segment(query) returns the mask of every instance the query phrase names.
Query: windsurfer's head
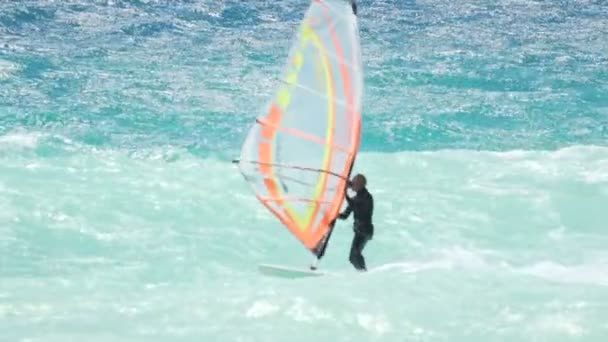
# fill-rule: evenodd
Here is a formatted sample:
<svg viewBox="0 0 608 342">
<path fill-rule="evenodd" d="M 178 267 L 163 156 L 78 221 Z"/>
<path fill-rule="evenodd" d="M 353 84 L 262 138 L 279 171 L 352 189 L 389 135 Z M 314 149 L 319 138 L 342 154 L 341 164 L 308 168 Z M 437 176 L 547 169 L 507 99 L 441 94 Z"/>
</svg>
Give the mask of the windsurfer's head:
<svg viewBox="0 0 608 342">
<path fill-rule="evenodd" d="M 366 180 L 365 176 L 361 174 L 356 174 L 352 179 L 350 183 L 351 188 L 355 191 L 358 191 L 366 187 Z"/>
</svg>

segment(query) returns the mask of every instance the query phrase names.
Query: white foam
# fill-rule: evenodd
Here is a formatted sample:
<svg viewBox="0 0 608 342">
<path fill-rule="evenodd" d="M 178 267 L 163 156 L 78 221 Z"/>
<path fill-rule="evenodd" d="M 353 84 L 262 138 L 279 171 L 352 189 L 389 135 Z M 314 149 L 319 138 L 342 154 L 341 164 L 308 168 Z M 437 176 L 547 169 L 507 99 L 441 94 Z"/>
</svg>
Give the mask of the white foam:
<svg viewBox="0 0 608 342">
<path fill-rule="evenodd" d="M 296 321 L 303 322 L 311 322 L 317 320 L 328 320 L 332 319 L 330 314 L 307 302 L 302 298 L 295 298 L 293 304 L 285 313 L 290 317 Z"/>
<path fill-rule="evenodd" d="M 521 273 L 535 276 L 548 280 L 563 283 L 571 283 L 586 284 L 602 286 L 608 286 L 608 263 L 602 263 L 586 264 L 574 266 L 567 266 L 551 261 L 543 261 L 528 267 L 522 268 L 520 271 Z"/>
<path fill-rule="evenodd" d="M 12 133 L 9 133 L 0 137 L 0 147 L 5 146 L 19 147 L 30 148 L 34 148 L 38 145 L 39 139 L 45 135 L 38 133 L 33 132 L 27 133 L 23 133 L 16 132 Z"/>
<path fill-rule="evenodd" d="M 253 303 L 251 307 L 246 311 L 246 316 L 250 318 L 259 318 L 271 315 L 275 313 L 279 310 L 279 307 L 267 301 L 260 300 Z"/>
<path fill-rule="evenodd" d="M 21 66 L 18 64 L 8 61 L 0 59 L 0 81 L 5 80 L 11 77 L 11 75 L 21 70 Z"/>
<path fill-rule="evenodd" d="M 544 332 L 561 334 L 565 334 L 571 336 L 581 336 L 585 331 L 582 325 L 581 319 L 575 315 L 558 313 L 558 314 L 546 315 L 532 323 L 533 327 Z"/>
<path fill-rule="evenodd" d="M 357 319 L 358 324 L 366 330 L 375 334 L 379 335 L 383 335 L 391 331 L 392 327 L 389 321 L 383 315 L 358 314 Z"/>
</svg>

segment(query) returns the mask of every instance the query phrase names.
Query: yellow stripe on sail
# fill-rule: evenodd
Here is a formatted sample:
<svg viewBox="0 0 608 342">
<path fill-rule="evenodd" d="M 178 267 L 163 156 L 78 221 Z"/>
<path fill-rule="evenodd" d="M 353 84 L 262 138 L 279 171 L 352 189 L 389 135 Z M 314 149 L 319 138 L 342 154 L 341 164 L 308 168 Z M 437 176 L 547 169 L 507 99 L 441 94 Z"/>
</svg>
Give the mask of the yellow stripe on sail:
<svg viewBox="0 0 608 342">
<path fill-rule="evenodd" d="M 302 38 L 300 42 L 300 47 L 298 50 L 294 50 L 291 64 L 292 69 L 285 78 L 285 83 L 279 90 L 276 96 L 275 103 L 285 112 L 291 101 L 291 94 L 294 87 L 298 81 L 300 71 L 304 64 L 304 54 L 301 52 L 307 47 L 307 43 L 310 37 L 306 32 L 310 30 L 306 23 L 302 23 L 301 28 Z M 296 220 L 299 230 L 305 231 L 307 227 L 307 223 L 304 219 L 288 202 L 284 202 L 283 205 L 284 209 L 288 212 L 290 216 Z M 317 38 L 316 37 L 313 31 L 313 38 Z M 279 192 L 282 192 L 279 187 Z M 309 207 L 310 212 L 311 207 Z"/>
<path fill-rule="evenodd" d="M 326 134 L 328 143 L 325 147 L 323 161 L 323 170 L 328 169 L 333 137 L 335 112 L 332 103 L 334 100 L 334 92 L 332 80 L 329 68 L 329 61 L 323 45 L 319 37 L 309 26 L 304 26 L 303 36 L 312 40 L 321 53 L 320 55 L 325 76 L 326 88 L 328 100 L 328 120 Z M 322 172 L 315 188 L 314 199 L 318 199 L 322 190 L 322 185 L 327 179 L 328 175 L 324 172 Z M 314 219 L 312 216 L 316 203 L 311 203 L 308 207 L 305 217 L 305 223 L 299 222 L 302 227 L 309 227 L 310 221 Z"/>
</svg>

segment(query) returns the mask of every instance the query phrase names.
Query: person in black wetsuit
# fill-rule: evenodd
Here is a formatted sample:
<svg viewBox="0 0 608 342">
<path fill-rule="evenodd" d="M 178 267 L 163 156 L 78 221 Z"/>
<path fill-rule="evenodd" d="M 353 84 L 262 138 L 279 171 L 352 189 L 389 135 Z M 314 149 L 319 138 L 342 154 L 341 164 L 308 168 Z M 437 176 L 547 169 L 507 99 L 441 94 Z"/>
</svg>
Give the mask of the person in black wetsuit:
<svg viewBox="0 0 608 342">
<path fill-rule="evenodd" d="M 354 267 L 361 272 L 367 270 L 364 258 L 362 252 L 368 241 L 373 238 L 374 230 L 374 226 L 372 220 L 374 203 L 372 195 L 368 191 L 366 187 L 366 180 L 365 175 L 357 174 L 349 184 L 349 187 L 356 192 L 356 196 L 349 198 L 347 194 L 345 198 L 348 204 L 347 208 L 337 217 L 343 220 L 347 219 L 352 212 L 354 215 L 354 220 L 353 227 L 354 235 L 351 246 L 349 260 Z"/>
</svg>

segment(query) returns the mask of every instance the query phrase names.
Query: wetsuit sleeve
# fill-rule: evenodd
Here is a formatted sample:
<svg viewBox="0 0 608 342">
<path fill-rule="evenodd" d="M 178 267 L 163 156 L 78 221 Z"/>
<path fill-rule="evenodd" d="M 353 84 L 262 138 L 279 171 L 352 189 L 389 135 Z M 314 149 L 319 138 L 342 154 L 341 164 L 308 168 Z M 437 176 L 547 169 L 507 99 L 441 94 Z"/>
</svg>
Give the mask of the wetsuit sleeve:
<svg viewBox="0 0 608 342">
<path fill-rule="evenodd" d="M 340 212 L 339 218 L 344 220 L 348 218 L 353 209 L 353 199 L 352 199 L 346 195 L 345 198 L 348 204 L 346 209 L 341 213 Z"/>
</svg>

